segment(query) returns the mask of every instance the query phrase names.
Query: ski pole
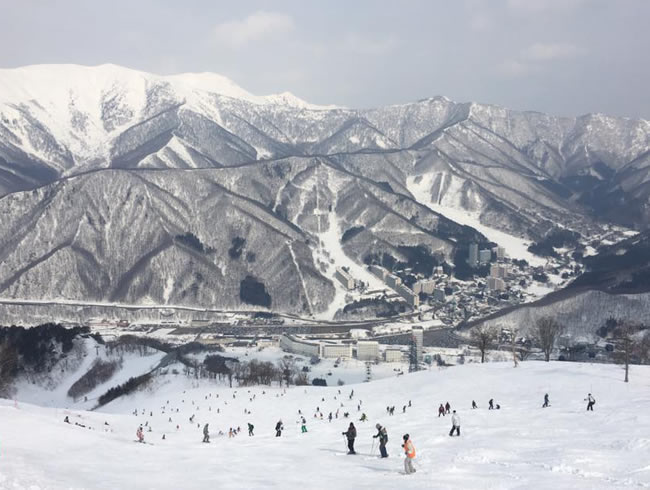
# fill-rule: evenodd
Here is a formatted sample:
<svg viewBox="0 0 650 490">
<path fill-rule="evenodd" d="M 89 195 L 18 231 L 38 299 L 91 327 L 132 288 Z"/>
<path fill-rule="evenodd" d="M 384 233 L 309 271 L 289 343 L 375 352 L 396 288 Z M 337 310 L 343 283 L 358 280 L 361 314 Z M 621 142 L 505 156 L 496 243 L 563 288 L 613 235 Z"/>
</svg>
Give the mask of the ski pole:
<svg viewBox="0 0 650 490">
<path fill-rule="evenodd" d="M 374 438 L 373 438 L 371 450 L 370 454 L 372 455 L 374 454 L 375 440 Z"/>
</svg>

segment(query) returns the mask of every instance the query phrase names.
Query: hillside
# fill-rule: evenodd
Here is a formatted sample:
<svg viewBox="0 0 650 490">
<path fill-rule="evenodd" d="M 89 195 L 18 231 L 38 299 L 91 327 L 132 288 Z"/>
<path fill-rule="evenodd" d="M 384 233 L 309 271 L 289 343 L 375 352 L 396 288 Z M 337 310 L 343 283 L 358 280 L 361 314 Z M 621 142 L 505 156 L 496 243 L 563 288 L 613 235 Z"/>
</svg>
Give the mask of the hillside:
<svg viewBox="0 0 650 490">
<path fill-rule="evenodd" d="M 514 370 L 510 363 L 471 364 L 355 385 L 327 388 L 227 387 L 170 374 L 161 377 L 154 388 L 120 399 L 95 412 L 44 408 L 20 402 L 0 400 L 0 431 L 3 435 L 3 462 L 0 472 L 0 485 L 9 488 L 40 488 L 44 489 L 175 488 L 180 484 L 189 489 L 217 486 L 221 488 L 392 488 L 405 485 L 414 488 L 549 488 L 608 489 L 650 486 L 650 476 L 647 458 L 650 400 L 647 367 L 633 367 L 630 384 L 624 384 L 619 366 L 529 362 Z M 330 423 L 326 416 L 335 410 L 350 411 L 358 429 L 357 456 L 346 456 L 342 433 L 349 423 L 340 415 Z M 404 476 L 400 440 L 408 431 L 417 450 L 416 474 Z M 436 406 L 447 401 L 461 414 L 461 438 L 449 438 L 450 417 L 436 417 Z M 375 422 L 386 425 L 389 436 L 387 460 L 371 454 Z M 136 426 L 145 423 L 146 444 L 134 443 Z M 584 398 L 591 391 L 597 400 L 594 412 L 585 412 Z M 302 435 L 297 421 L 299 408 L 306 415 L 308 432 Z M 201 443 L 203 423 L 210 423 L 212 444 Z M 241 425 L 242 433 L 232 439 L 217 433 Z M 281 418 L 286 428 L 281 438 L 274 437 L 273 425 Z M 543 393 L 550 393 L 551 408 L 541 409 Z M 490 397 L 502 408 L 491 412 L 485 408 Z M 368 423 L 359 422 L 358 403 L 369 418 Z M 253 438 L 245 434 L 248 421 L 255 425 Z M 317 406 L 325 414 L 325 420 L 312 418 Z M 386 416 L 386 405 L 396 405 L 396 415 Z M 479 404 L 478 410 L 469 409 L 472 399 Z M 67 414 L 72 424 L 62 422 Z M 194 414 L 194 425 L 187 420 Z"/>
</svg>

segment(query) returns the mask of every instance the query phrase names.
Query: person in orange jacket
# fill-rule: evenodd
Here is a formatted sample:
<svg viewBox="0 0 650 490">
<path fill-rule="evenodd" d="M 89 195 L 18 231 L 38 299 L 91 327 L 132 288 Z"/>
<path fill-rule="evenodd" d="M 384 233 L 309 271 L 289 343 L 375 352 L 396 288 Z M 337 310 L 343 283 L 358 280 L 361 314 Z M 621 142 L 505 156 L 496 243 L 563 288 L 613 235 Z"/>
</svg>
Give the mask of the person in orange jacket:
<svg viewBox="0 0 650 490">
<path fill-rule="evenodd" d="M 414 446 L 410 438 L 408 433 L 403 436 L 404 444 L 401 446 L 404 448 L 405 456 L 406 456 L 404 461 L 405 473 L 408 474 L 414 473 L 416 471 L 413 465 L 413 459 L 415 459 L 416 454 Z"/>
</svg>

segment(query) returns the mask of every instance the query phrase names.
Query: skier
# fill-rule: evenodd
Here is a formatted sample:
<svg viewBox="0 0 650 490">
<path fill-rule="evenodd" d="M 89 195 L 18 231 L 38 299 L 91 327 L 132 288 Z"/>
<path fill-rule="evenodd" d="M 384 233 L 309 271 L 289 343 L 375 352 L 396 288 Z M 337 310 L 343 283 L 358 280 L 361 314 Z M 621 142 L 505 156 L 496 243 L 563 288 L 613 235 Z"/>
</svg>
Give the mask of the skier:
<svg viewBox="0 0 650 490">
<path fill-rule="evenodd" d="M 139 427 L 136 432 L 136 435 L 139 443 L 144 443 L 144 434 L 142 426 L 139 426 Z"/>
<path fill-rule="evenodd" d="M 328 419 L 331 424 L 331 422 L 333 417 L 332 412 L 329 412 Z"/>
<path fill-rule="evenodd" d="M 545 408 L 549 406 L 549 396 L 547 392 L 544 396 L 544 402 L 542 407 Z"/>
<path fill-rule="evenodd" d="M 349 450 L 348 454 L 352 455 L 356 453 L 354 449 L 354 442 L 357 435 L 357 432 L 355 427 L 353 423 L 351 422 L 347 431 L 342 433 L 343 435 L 347 437 L 348 446 L 348 450 Z"/>
<path fill-rule="evenodd" d="M 248 432 L 249 436 L 253 436 L 254 434 L 253 432 L 254 428 L 253 424 L 249 423 L 248 424 Z"/>
<path fill-rule="evenodd" d="M 209 437 L 209 425 L 207 422 L 204 426 L 203 431 L 203 443 L 208 443 L 210 442 Z"/>
<path fill-rule="evenodd" d="M 415 449 L 411 440 L 408 433 L 403 436 L 404 444 L 401 445 L 404 449 L 405 455 L 404 465 L 406 474 L 410 474 L 416 471 L 411 460 L 415 459 Z"/>
<path fill-rule="evenodd" d="M 450 402 L 446 402 L 445 409 L 446 414 L 449 414 L 450 412 L 451 407 L 449 403 Z"/>
<path fill-rule="evenodd" d="M 489 410 L 493 410 L 494 408 L 493 403 L 493 399 L 490 399 L 489 402 Z"/>
<path fill-rule="evenodd" d="M 473 399 L 472 401 L 472 409 L 476 409 L 478 408 L 476 403 Z"/>
<path fill-rule="evenodd" d="M 379 424 L 375 424 L 378 431 L 376 435 L 373 436 L 373 438 L 379 438 L 379 448 L 382 459 L 388 457 L 386 446 L 388 439 L 387 430 Z"/>
<path fill-rule="evenodd" d="M 279 420 L 276 425 L 275 427 L 276 433 L 276 437 L 280 437 L 283 429 L 283 425 L 281 420 Z"/>
<path fill-rule="evenodd" d="M 67 416 L 65 416 L 64 422 L 70 424 L 69 417 Z"/>
<path fill-rule="evenodd" d="M 452 427 L 449 433 L 449 436 L 453 436 L 454 431 L 456 431 L 456 435 L 460 437 L 460 418 L 454 409 L 452 416 Z"/>
<path fill-rule="evenodd" d="M 362 413 L 361 418 L 360 416 L 360 421 L 363 422 L 367 421 L 367 417 L 365 413 Z"/>
<path fill-rule="evenodd" d="M 306 433 L 307 431 L 306 424 L 306 420 L 303 416 L 301 419 L 301 431 L 302 433 Z"/>
<path fill-rule="evenodd" d="M 591 393 L 589 393 L 587 399 L 588 403 L 587 407 L 587 411 L 593 411 L 593 406 L 595 403 L 596 402 L 594 397 L 593 397 Z"/>
<path fill-rule="evenodd" d="M 438 410 L 438 416 L 445 416 L 445 408 L 442 403 L 441 403 Z"/>
</svg>

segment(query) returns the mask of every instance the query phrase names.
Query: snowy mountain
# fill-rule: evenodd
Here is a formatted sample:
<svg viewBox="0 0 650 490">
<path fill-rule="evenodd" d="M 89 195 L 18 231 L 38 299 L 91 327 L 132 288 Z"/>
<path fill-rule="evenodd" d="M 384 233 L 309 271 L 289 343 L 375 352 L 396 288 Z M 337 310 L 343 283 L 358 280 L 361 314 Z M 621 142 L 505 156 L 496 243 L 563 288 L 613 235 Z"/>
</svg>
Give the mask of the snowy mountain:
<svg viewBox="0 0 650 490">
<path fill-rule="evenodd" d="M 563 118 L 472 103 L 456 103 L 442 97 L 368 110 L 312 105 L 289 93 L 255 96 L 223 76 L 208 73 L 159 76 L 116 66 L 41 65 L 0 71 L 0 197 L 0 295 L 4 297 L 111 301 L 237 308 L 242 283 L 249 275 L 264 295 L 269 294 L 274 309 L 306 313 L 325 311 L 337 293 L 332 274 L 339 262 L 329 259 L 335 250 L 361 264 L 368 255 L 389 252 L 399 258 L 399 247 L 421 245 L 449 260 L 457 245 L 484 237 L 443 217 L 446 213 L 462 224 L 478 224 L 533 240 L 557 223 L 589 236 L 594 216 L 629 225 L 644 226 L 650 221 L 650 123 L 598 115 Z M 344 232 L 353 229 L 362 233 L 342 244 Z"/>
</svg>

